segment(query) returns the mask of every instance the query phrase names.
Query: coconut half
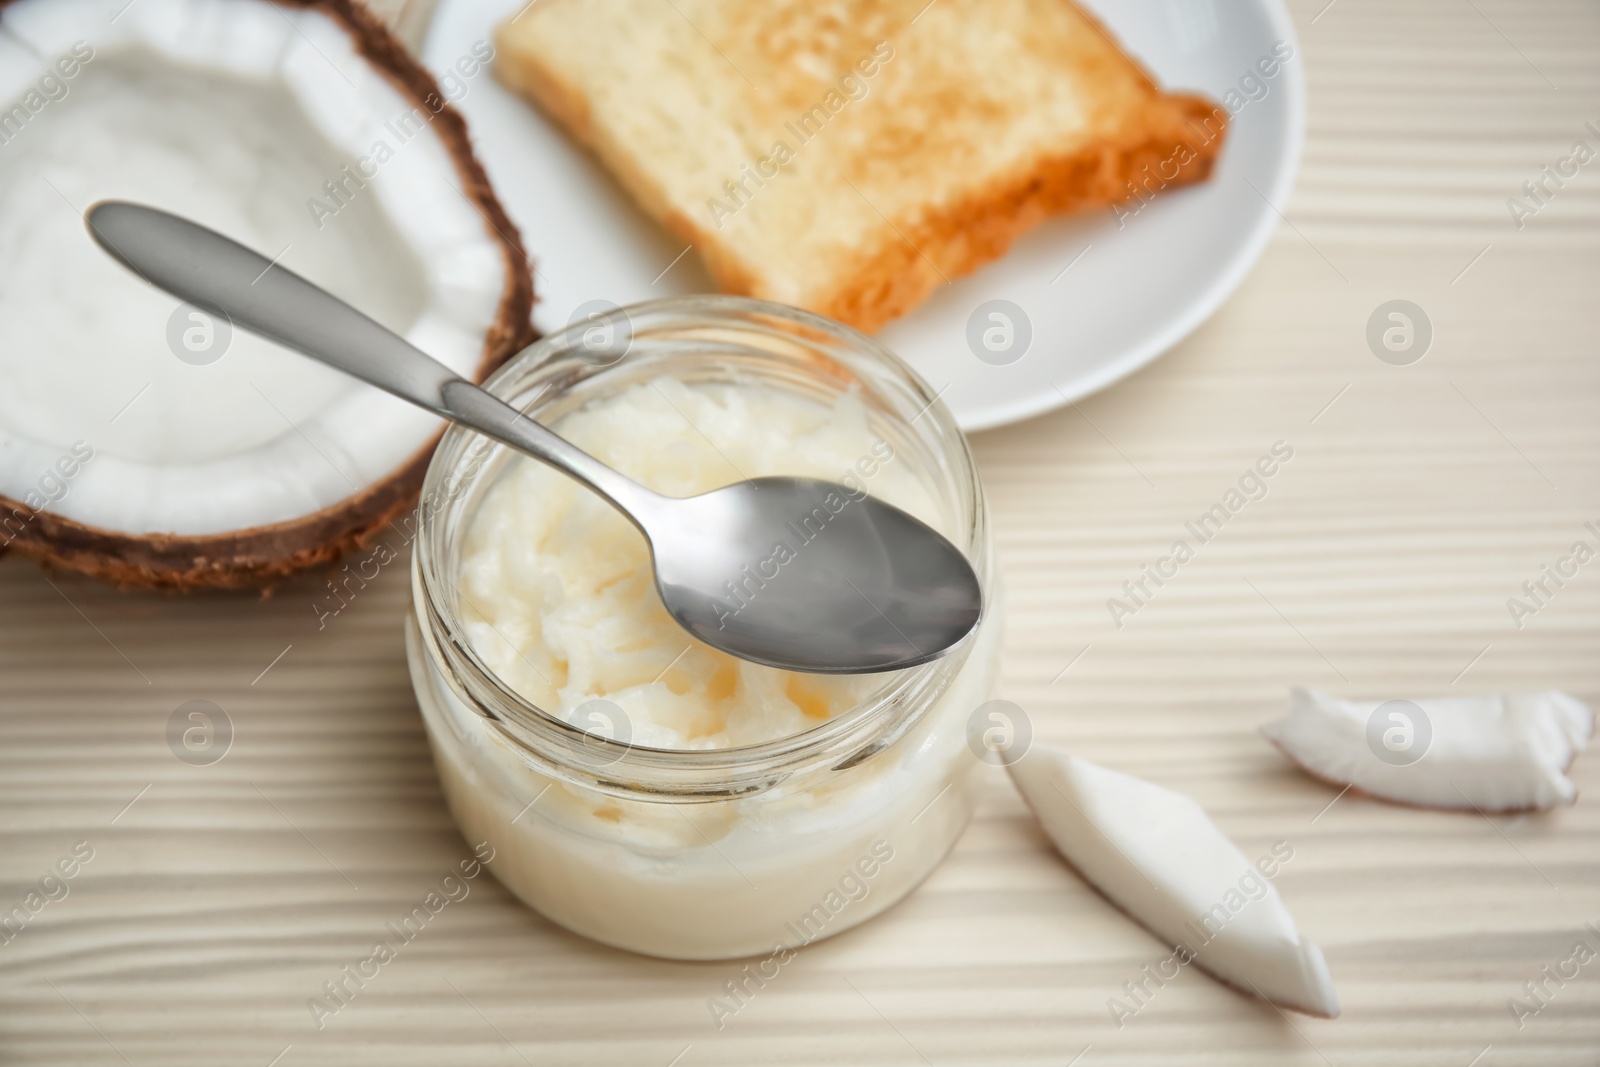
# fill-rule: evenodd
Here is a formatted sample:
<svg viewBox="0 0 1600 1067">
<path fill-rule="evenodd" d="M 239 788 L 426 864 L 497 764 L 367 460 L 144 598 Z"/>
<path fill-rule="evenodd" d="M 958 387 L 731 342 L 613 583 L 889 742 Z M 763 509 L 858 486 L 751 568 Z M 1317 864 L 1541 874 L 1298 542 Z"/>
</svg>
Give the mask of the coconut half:
<svg viewBox="0 0 1600 1067">
<path fill-rule="evenodd" d="M 0 0 L 0 334 L 0 545 L 120 584 L 177 588 L 262 586 L 363 544 L 413 505 L 441 420 L 274 344 L 188 309 L 111 260 L 88 236 L 82 212 L 103 197 L 138 201 L 196 218 L 323 286 L 465 376 L 480 379 L 531 340 L 532 288 L 526 253 L 471 150 L 465 126 L 434 80 L 365 9 L 347 0 L 275 3 L 257 0 Z M 488 46 L 456 65 L 451 95 L 459 98 L 492 55 Z"/>
<path fill-rule="evenodd" d="M 1336 784 L 1351 786 L 1376 797 L 1424 807 L 1495 812 L 1539 810 L 1574 803 L 1578 790 L 1564 774 L 1595 733 L 1595 714 L 1585 703 L 1560 692 L 1388 702 L 1347 702 L 1313 690 L 1298 688 L 1291 691 L 1289 716 L 1262 727 L 1263 734 L 1307 772 Z"/>
<path fill-rule="evenodd" d="M 1036 744 L 1007 770 L 1062 856 L 1109 900 L 1176 950 L 1175 963 L 1192 963 L 1239 990 L 1304 1013 L 1326 1017 L 1339 1015 L 1337 996 L 1322 953 L 1316 945 L 1304 940 L 1270 880 L 1287 857 L 1276 851 L 1253 863 L 1222 833 L 1191 797 Z"/>
</svg>

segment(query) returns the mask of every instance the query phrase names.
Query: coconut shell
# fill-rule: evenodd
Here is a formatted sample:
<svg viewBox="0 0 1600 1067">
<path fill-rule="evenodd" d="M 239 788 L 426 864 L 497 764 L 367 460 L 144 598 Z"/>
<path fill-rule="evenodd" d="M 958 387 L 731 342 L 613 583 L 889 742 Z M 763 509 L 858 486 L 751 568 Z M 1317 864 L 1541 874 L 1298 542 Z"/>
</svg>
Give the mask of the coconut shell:
<svg viewBox="0 0 1600 1067">
<path fill-rule="evenodd" d="M 393 473 L 331 506 L 286 522 L 203 536 L 134 535 L 92 526 L 31 508 L 0 493 L 0 522 L 10 540 L 0 552 L 12 550 L 50 565 L 81 573 L 125 587 L 172 589 L 267 589 L 296 572 L 332 562 L 375 541 L 387 525 L 415 506 L 427 466 L 440 437 L 436 435 Z M 432 124 L 454 161 L 464 191 L 504 250 L 505 281 L 495 321 L 486 335 L 475 379 L 480 381 L 537 337 L 530 322 L 534 295 L 529 262 L 519 234 L 496 197 L 473 150 L 463 117 L 444 98 L 437 82 L 374 15 L 352 0 L 273 0 L 284 6 L 322 10 L 352 35 L 358 52 L 382 72 L 409 102 L 435 112 Z"/>
</svg>

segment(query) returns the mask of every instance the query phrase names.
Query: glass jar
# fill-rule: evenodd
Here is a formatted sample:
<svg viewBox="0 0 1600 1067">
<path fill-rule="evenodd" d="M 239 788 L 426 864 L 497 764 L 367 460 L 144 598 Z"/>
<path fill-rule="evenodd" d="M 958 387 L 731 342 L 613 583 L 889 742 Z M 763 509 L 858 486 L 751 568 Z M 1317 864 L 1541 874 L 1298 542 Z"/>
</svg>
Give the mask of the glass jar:
<svg viewBox="0 0 1600 1067">
<path fill-rule="evenodd" d="M 620 390 L 667 375 L 687 384 L 757 385 L 826 403 L 854 388 L 865 405 L 871 427 L 917 475 L 944 513 L 943 529 L 967 552 L 985 588 L 984 616 L 977 630 L 943 659 L 882 677 L 866 700 L 806 731 L 762 744 L 707 750 L 669 750 L 632 745 L 577 726 L 523 698 L 486 666 L 464 631 L 458 580 L 463 534 L 476 507 L 511 457 L 507 450 L 459 428 L 448 430 L 427 471 L 412 573 L 413 605 L 406 642 L 412 677 L 447 801 L 465 837 L 493 845 L 492 872 L 525 902 L 564 927 L 610 945 L 665 958 L 711 959 L 783 953 L 859 924 L 902 898 L 941 862 L 971 817 L 980 758 L 968 739 L 968 720 L 992 695 L 997 673 L 1003 608 L 982 491 L 966 441 L 929 386 L 887 349 L 856 331 L 806 312 L 750 299 L 709 296 L 647 302 L 607 316 L 598 359 L 591 324 L 581 324 L 532 345 L 488 381 L 489 390 L 545 424 Z"/>
</svg>

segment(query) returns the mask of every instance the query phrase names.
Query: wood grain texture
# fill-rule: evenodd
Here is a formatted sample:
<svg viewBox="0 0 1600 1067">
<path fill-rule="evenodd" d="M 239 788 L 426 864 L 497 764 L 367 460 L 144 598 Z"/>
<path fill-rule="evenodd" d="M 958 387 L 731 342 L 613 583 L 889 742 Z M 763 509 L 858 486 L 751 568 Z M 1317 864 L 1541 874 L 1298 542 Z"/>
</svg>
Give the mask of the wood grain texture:
<svg viewBox="0 0 1600 1067">
<path fill-rule="evenodd" d="M 445 810 L 404 669 L 400 626 L 408 577 L 397 563 L 319 631 L 317 578 L 283 587 L 273 598 L 128 596 L 10 559 L 0 565 L 0 907 L 16 902 L 80 839 L 95 851 L 62 898 L 0 948 L 0 1063 L 78 1064 L 786 1064 L 1594 1065 L 1600 1058 L 1600 960 L 1589 965 L 1519 1029 L 1505 1004 L 1600 918 L 1600 752 L 1577 760 L 1578 804 L 1548 815 L 1494 818 L 1415 811 L 1345 795 L 1298 774 L 1256 733 L 1297 682 L 1370 698 L 1554 687 L 1600 702 L 1600 571 L 1587 568 L 1519 631 L 1505 602 L 1600 517 L 1600 375 L 1594 306 L 1600 279 L 1600 162 L 1517 231 L 1504 202 L 1600 118 L 1600 9 L 1574 0 L 1294 1 L 1310 84 L 1310 132 L 1302 178 L 1274 244 L 1237 296 L 1191 339 L 1146 372 L 1077 407 L 977 439 L 1011 600 L 1002 694 L 1028 709 L 1039 739 L 1194 795 L 1250 856 L 1286 839 L 1296 850 L 1276 882 L 1306 936 L 1323 945 L 1345 1010 L 1334 1022 L 1287 1017 L 1186 970 L 1119 1030 L 1105 1002 L 1166 950 L 1087 888 L 1054 856 L 1002 774 L 994 774 L 976 820 L 946 864 L 906 902 L 860 929 L 808 948 L 720 1032 L 704 1004 L 738 968 L 645 960 L 565 935 L 481 878 L 319 1032 L 305 1003 L 468 852 Z M 1295 449 L 1262 500 L 1250 503 L 1121 629 L 1104 605 L 1279 439 Z M 1424 306 L 1436 329 L 1429 355 L 1409 368 L 1379 363 L 1362 337 L 1371 310 L 1397 296 Z M 169 715 L 191 698 L 221 704 L 237 731 L 228 756 L 208 768 L 180 763 L 164 740 Z"/>
</svg>

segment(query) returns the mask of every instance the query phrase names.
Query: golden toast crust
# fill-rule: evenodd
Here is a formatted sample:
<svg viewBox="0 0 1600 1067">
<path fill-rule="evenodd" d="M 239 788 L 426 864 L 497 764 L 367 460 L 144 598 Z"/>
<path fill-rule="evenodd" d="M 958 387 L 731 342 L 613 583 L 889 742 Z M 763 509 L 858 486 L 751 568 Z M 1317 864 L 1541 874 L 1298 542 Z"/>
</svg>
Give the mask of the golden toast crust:
<svg viewBox="0 0 1600 1067">
<path fill-rule="evenodd" d="M 870 333 L 920 304 L 937 287 L 1003 256 L 1015 240 L 1049 217 L 1098 206 L 1108 206 L 1208 178 L 1221 145 L 1226 113 L 1218 110 L 1218 134 L 1209 141 L 1186 128 L 1152 130 L 1145 140 L 1124 148 L 1104 145 L 1074 154 L 1043 158 L 1032 171 L 993 184 L 950 208 L 931 214 L 901 236 L 892 232 L 875 254 L 862 256 L 839 271 L 840 284 L 812 309 Z M 1167 97 L 1198 119 L 1209 115 L 1215 106 L 1200 97 Z M 720 285 L 728 284 L 712 270 Z"/>
</svg>

